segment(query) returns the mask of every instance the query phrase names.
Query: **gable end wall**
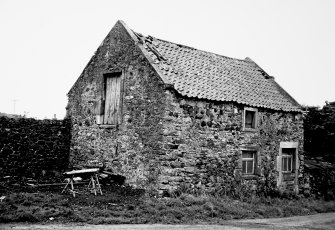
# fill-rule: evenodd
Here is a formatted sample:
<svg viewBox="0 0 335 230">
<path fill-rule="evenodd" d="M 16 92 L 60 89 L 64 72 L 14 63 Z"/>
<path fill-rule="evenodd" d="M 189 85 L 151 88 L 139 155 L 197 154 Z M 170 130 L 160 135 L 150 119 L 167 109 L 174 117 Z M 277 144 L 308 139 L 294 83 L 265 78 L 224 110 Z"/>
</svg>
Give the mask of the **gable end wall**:
<svg viewBox="0 0 335 230">
<path fill-rule="evenodd" d="M 128 183 L 140 186 L 155 182 L 158 175 L 155 156 L 161 154 L 162 148 L 162 119 L 165 109 L 165 102 L 164 85 L 140 50 L 135 44 L 121 23 L 117 23 L 103 42 L 69 93 L 68 114 L 72 121 L 71 165 L 75 167 L 101 166 L 118 174 L 126 176 Z M 122 115 L 121 124 L 117 126 L 102 126 L 97 124 L 95 106 L 96 102 L 100 100 L 104 93 L 103 80 L 103 74 L 109 72 L 119 72 L 123 72 L 124 80 Z"/>
</svg>

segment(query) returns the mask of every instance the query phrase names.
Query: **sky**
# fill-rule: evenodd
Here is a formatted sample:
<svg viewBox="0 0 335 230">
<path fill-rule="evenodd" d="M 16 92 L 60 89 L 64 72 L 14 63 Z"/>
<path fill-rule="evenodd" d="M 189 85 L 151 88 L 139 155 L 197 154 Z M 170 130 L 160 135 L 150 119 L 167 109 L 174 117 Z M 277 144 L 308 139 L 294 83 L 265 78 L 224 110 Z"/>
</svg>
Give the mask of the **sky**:
<svg viewBox="0 0 335 230">
<path fill-rule="evenodd" d="M 301 104 L 311 106 L 323 106 L 326 101 L 335 101 L 335 1 L 331 0 L 191 0 L 121 0 L 5 0 L 0 0 L 0 112 L 24 115 L 39 118 L 57 118 L 61 119 L 65 116 L 67 101 L 66 95 L 98 47 L 117 21 L 122 20 L 132 29 L 137 32 L 180 44 L 230 57 L 241 59 L 249 57 L 265 70 L 270 75 L 292 96 Z"/>
</svg>

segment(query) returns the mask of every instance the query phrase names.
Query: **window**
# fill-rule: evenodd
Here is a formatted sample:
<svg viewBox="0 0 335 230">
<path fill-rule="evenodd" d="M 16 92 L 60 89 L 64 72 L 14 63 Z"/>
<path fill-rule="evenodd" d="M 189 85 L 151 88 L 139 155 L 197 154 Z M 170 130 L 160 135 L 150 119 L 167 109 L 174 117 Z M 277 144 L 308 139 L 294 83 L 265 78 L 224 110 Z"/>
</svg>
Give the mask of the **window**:
<svg viewBox="0 0 335 230">
<path fill-rule="evenodd" d="M 244 109 L 243 124 L 243 129 L 246 130 L 253 130 L 257 128 L 257 109 L 250 108 L 246 108 Z"/>
<path fill-rule="evenodd" d="M 104 75 L 105 79 L 105 103 L 104 124 L 118 124 L 121 118 L 121 73 L 112 73 L 110 74 L 106 74 Z"/>
<path fill-rule="evenodd" d="M 256 155 L 256 151 L 242 151 L 242 174 L 254 174 L 255 170 L 256 160 L 255 161 Z"/>
<path fill-rule="evenodd" d="M 102 98 L 97 102 L 95 107 L 97 124 L 101 124 L 112 125 L 120 124 L 122 119 L 122 93 L 123 87 L 122 74 L 120 71 L 115 73 L 110 73 L 104 74 L 104 85 L 102 94 Z"/>
<path fill-rule="evenodd" d="M 248 128 L 255 128 L 255 113 L 254 111 L 250 111 L 246 110 L 245 121 L 245 127 Z"/>
<path fill-rule="evenodd" d="M 282 172 L 292 172 L 293 166 L 293 159 L 296 149 L 294 148 L 282 148 Z"/>
<path fill-rule="evenodd" d="M 287 141 L 283 142 L 280 142 L 279 154 L 278 154 L 276 162 L 277 166 L 278 175 L 277 180 L 277 186 L 285 185 L 286 186 L 288 182 L 291 186 L 293 184 L 296 191 L 298 190 L 298 176 L 299 162 L 298 151 L 299 143 L 297 142 L 292 142 Z"/>
</svg>

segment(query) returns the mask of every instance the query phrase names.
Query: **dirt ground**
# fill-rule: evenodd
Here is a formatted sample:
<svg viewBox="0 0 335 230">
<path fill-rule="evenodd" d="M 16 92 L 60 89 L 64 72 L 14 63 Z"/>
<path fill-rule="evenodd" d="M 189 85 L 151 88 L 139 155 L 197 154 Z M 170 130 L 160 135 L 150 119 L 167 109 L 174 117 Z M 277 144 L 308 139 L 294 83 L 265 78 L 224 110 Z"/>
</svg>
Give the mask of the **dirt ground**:
<svg viewBox="0 0 335 230">
<path fill-rule="evenodd" d="M 76 224 L 49 224 L 45 225 L 41 224 L 8 224 L 0 225 L 0 230 L 18 230 L 39 229 L 52 230 L 56 229 L 65 230 L 88 230 L 92 229 L 97 230 L 128 230 L 133 229 L 138 230 L 142 230 L 146 229 L 151 230 L 178 230 L 182 229 L 193 230 L 226 230 L 230 229 L 234 230 L 249 229 L 255 229 L 259 230 L 266 229 L 278 229 L 282 230 L 291 229 L 322 229 L 331 230 L 335 229 L 335 212 L 327 213 L 305 216 L 301 216 L 282 218 L 236 220 L 228 221 L 222 225 L 163 225 L 159 224 L 147 225 L 98 225 Z"/>
</svg>

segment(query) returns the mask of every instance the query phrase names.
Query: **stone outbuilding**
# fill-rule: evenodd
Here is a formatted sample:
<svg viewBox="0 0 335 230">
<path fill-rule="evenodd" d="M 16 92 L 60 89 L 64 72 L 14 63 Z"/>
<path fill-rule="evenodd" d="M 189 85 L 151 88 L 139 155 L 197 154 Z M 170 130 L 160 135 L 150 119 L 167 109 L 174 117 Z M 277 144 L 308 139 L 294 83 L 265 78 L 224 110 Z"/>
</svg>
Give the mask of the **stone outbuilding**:
<svg viewBox="0 0 335 230">
<path fill-rule="evenodd" d="M 300 105 L 270 76 L 251 59 L 235 59 L 204 51 L 137 33 L 128 28 L 124 22 L 118 21 L 101 44 L 68 94 L 67 115 L 72 121 L 71 165 L 76 166 L 84 166 L 96 163 L 103 167 L 126 177 L 129 184 L 160 192 L 181 190 L 186 191 L 226 191 L 242 184 L 247 189 L 265 189 L 272 186 L 282 189 L 298 191 L 303 169 L 303 123 Z"/>
</svg>

